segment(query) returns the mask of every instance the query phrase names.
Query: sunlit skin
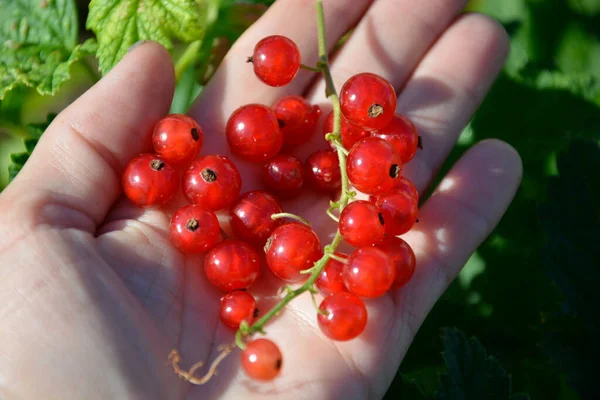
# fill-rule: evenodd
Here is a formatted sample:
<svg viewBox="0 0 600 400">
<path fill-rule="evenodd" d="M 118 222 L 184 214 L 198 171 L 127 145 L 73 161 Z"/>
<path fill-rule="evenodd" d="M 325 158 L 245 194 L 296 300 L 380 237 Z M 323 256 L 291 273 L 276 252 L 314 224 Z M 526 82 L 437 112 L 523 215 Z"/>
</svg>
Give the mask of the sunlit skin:
<svg viewBox="0 0 600 400">
<path fill-rule="evenodd" d="M 175 194 L 179 186 L 179 178 L 177 172 L 166 162 L 159 156 L 152 154 L 144 154 L 131 160 L 128 164 L 122 177 L 122 183 L 124 192 L 131 202 L 141 207 L 154 206 L 160 206 L 168 203 Z"/>
<path fill-rule="evenodd" d="M 199 158 L 192 162 L 186 170 L 183 176 L 182 183 L 182 189 L 187 200 L 191 203 L 196 204 L 213 211 L 216 211 L 228 208 L 238 199 L 242 186 L 242 182 L 240 174 L 235 164 L 226 157 L 217 155 L 208 155 Z"/>
</svg>

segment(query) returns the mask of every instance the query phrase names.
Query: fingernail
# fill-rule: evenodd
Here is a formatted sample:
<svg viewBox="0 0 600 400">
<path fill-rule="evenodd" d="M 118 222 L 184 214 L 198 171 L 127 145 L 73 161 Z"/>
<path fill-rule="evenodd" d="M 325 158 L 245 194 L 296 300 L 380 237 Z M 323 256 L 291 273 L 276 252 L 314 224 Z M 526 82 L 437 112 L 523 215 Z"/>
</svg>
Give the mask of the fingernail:
<svg viewBox="0 0 600 400">
<path fill-rule="evenodd" d="M 127 51 L 127 53 L 129 53 L 133 51 L 133 50 L 141 45 L 150 41 L 151 40 L 140 40 L 132 45 Z"/>
</svg>

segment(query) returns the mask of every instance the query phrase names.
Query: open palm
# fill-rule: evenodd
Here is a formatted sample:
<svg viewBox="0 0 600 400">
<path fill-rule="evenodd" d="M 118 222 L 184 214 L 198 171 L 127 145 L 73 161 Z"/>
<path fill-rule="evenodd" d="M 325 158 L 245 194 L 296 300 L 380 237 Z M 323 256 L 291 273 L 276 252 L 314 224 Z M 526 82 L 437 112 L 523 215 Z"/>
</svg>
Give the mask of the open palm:
<svg viewBox="0 0 600 400">
<path fill-rule="evenodd" d="M 358 340 L 335 344 L 320 334 L 310 296 L 301 296 L 267 327 L 268 336 L 281 347 L 285 359 L 281 376 L 271 383 L 259 384 L 243 376 L 235 351 L 219 368 L 219 374 L 206 385 L 195 387 L 177 378 L 166 361 L 170 349 L 179 348 L 185 364 L 216 358 L 219 345 L 232 343 L 232 332 L 218 321 L 219 293 L 204 279 L 201 256 L 185 256 L 171 246 L 168 235 L 169 216 L 176 204 L 165 210 L 136 208 L 121 198 L 120 176 L 128 160 L 149 148 L 148 134 L 156 121 L 168 112 L 174 83 L 172 63 L 166 51 L 154 43 L 145 43 L 132 50 L 116 68 L 55 119 L 19 176 L 0 197 L 0 399 L 214 399 L 218 398 L 337 399 L 381 398 L 389 385 L 413 337 L 430 309 L 476 248 L 501 218 L 521 179 L 521 161 L 513 149 L 500 141 L 486 141 L 475 146 L 455 165 L 420 211 L 420 223 L 405 237 L 417 254 L 417 271 L 407 286 L 379 299 L 366 301 L 370 322 Z M 350 75 L 365 71 L 377 73 L 392 81 L 399 94 L 398 111 L 413 119 L 426 146 L 404 170 L 422 192 L 426 188 L 503 65 L 509 43 L 501 26 L 481 15 L 459 15 L 465 0 L 328 0 L 324 2 L 329 47 L 354 24 L 354 34 L 332 58 L 332 72 L 338 88 Z M 298 43 L 305 64 L 314 64 L 317 58 L 316 25 L 313 3 L 306 0 L 279 0 L 235 45 L 190 112 L 201 124 L 206 138 L 202 154 L 229 154 L 224 138 L 224 125 L 229 114 L 240 105 L 253 102 L 270 104 L 283 94 L 304 94 L 313 103 L 325 104 L 324 84 L 305 70 L 287 87 L 273 88 L 260 83 L 244 60 L 259 39 L 270 34 L 284 34 Z M 310 193 L 283 205 L 285 209 L 310 219 L 325 244 L 336 229 L 324 213 L 329 199 Z M 279 284 L 267 271 L 253 290 L 263 311 L 275 304 Z M 242 172 L 245 191 L 259 187 L 256 167 L 232 157 Z M 323 145 L 320 137 L 297 151 L 302 156 Z"/>
</svg>

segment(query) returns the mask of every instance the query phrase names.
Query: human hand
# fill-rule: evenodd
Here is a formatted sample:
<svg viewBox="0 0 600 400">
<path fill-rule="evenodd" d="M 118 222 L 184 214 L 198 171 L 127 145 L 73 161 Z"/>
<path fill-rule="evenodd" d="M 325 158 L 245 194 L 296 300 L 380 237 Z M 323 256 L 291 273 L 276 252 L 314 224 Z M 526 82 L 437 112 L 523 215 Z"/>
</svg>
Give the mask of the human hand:
<svg viewBox="0 0 600 400">
<path fill-rule="evenodd" d="M 417 269 L 411 281 L 402 289 L 366 303 L 369 315 L 367 329 L 357 340 L 335 343 L 320 334 L 310 296 L 298 297 L 267 328 L 269 337 L 279 345 L 284 356 L 282 375 L 270 384 L 258 384 L 242 375 L 235 352 L 220 365 L 219 374 L 204 386 L 194 387 L 178 379 L 166 361 L 171 348 L 180 349 L 184 363 L 214 359 L 219 345 L 232 342 L 232 332 L 218 321 L 219 294 L 203 277 L 201 256 L 185 256 L 172 247 L 168 233 L 169 216 L 175 205 L 165 210 L 136 208 L 121 197 L 120 177 L 126 163 L 137 154 L 150 149 L 148 134 L 156 121 L 168 112 L 175 82 L 169 56 L 159 45 L 147 42 L 133 49 L 115 69 L 57 117 L 16 179 L 0 196 L 0 398 L 5 399 L 126 399 L 298 398 L 325 399 L 382 398 L 424 317 L 482 240 L 491 232 L 509 204 L 521 179 L 521 162 L 515 151 L 500 141 L 486 141 L 475 146 L 450 171 L 420 211 L 420 222 L 405 237 L 417 255 Z M 327 0 L 325 7 L 329 46 L 360 19 L 354 34 L 331 62 L 337 87 L 356 72 L 370 71 L 386 77 L 399 90 L 398 111 L 413 119 L 426 146 L 403 171 L 423 193 L 503 65 L 509 43 L 501 26 L 480 15 L 457 16 L 466 2 L 461 0 L 391 1 Z M 240 105 L 253 102 L 270 104 L 283 94 L 302 93 L 313 103 L 325 103 L 324 86 L 320 80 L 313 84 L 314 74 L 303 71 L 285 88 L 272 88 L 260 83 L 244 60 L 259 39 L 270 34 L 285 34 L 298 44 L 305 64 L 314 64 L 317 60 L 315 7 L 305 0 L 279 0 L 235 45 L 190 112 L 200 123 L 205 133 L 204 154 L 230 154 L 223 135 L 226 118 Z M 308 218 L 322 238 L 330 236 L 336 228 L 324 214 L 329 200 L 309 194 L 284 204 L 285 209 Z M 272 304 L 277 288 L 266 272 L 254 291 L 262 309 Z M 258 186 L 257 168 L 232 157 L 242 172 L 245 192 Z M 299 152 L 304 156 L 312 150 L 308 145 Z"/>
</svg>

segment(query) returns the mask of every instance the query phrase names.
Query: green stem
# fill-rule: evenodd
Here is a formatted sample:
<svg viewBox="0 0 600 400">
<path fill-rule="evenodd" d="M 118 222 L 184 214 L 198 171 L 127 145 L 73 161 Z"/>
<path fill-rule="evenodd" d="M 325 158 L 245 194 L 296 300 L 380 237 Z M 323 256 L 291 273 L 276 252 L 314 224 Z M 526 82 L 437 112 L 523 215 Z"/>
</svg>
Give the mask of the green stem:
<svg viewBox="0 0 600 400">
<path fill-rule="evenodd" d="M 181 76 L 187 69 L 191 65 L 195 63 L 202 43 L 200 39 L 189 44 L 183 53 L 179 58 L 175 66 L 175 71 L 176 79 L 178 82 Z"/>
<path fill-rule="evenodd" d="M 302 69 L 313 72 L 320 72 L 323 71 L 319 68 L 311 67 L 307 65 L 303 64 L 301 64 L 300 67 Z"/>
</svg>

